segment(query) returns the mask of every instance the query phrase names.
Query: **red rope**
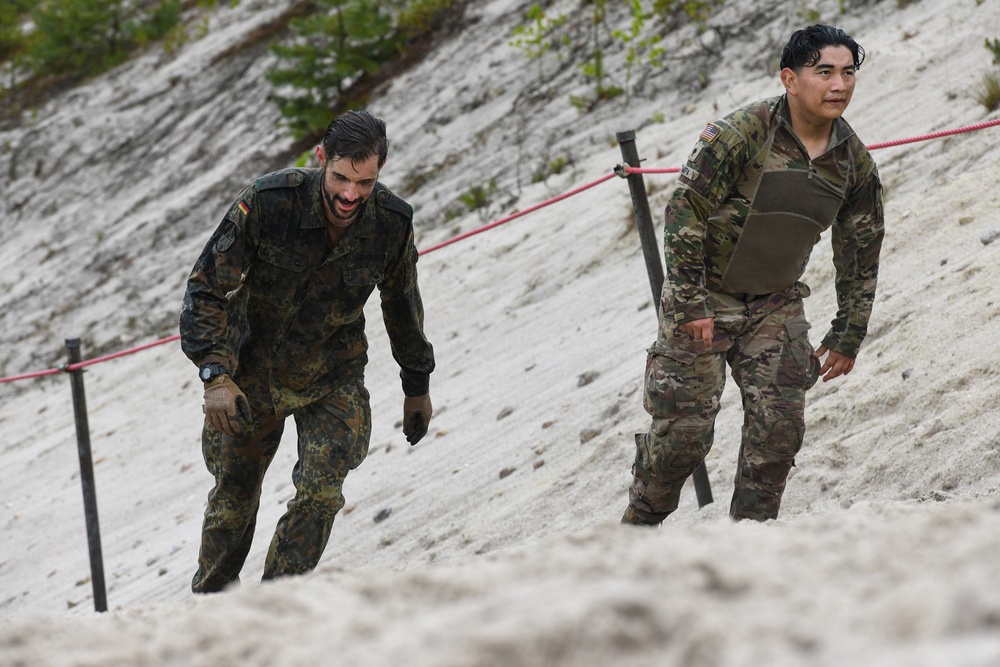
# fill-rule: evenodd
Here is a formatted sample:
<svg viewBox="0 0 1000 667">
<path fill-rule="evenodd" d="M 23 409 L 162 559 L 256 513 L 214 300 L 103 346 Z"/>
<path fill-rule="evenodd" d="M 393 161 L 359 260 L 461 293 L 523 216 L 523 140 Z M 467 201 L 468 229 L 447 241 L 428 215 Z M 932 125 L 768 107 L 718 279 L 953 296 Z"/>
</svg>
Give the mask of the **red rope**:
<svg viewBox="0 0 1000 667">
<path fill-rule="evenodd" d="M 63 370 L 60 368 L 54 368 L 41 371 L 32 372 L 19 375 L 0 378 L 0 383 L 12 382 L 26 379 L 37 378 L 58 373 Z"/>
<path fill-rule="evenodd" d="M 180 334 L 175 334 L 168 337 L 155 341 L 137 346 L 132 348 L 82 361 L 74 364 L 68 365 L 61 369 L 68 372 L 78 370 L 91 365 L 131 354 L 180 339 Z"/>
<path fill-rule="evenodd" d="M 994 126 L 1000 125 L 1000 119 L 995 119 L 968 126 L 946 130 L 904 139 L 882 142 L 868 145 L 868 149 L 871 150 L 895 146 L 937 138 L 979 130 Z"/>
<path fill-rule="evenodd" d="M 596 186 L 618 175 L 615 170 L 608 174 L 588 183 L 483 226 L 424 249 L 418 253 L 423 255 L 448 246 L 501 225 Z M 42 377 L 59 373 L 78 370 L 90 365 L 132 354 L 152 347 L 179 340 L 180 334 L 174 335 L 135 347 L 69 365 L 19 375 L 0 378 L 0 383 L 12 382 L 20 380 Z M 980 130 L 986 128 L 1000 125 L 1000 118 L 967 126 L 901 139 L 871 144 L 866 147 L 870 150 L 874 150 Z M 679 173 L 680 167 L 656 168 L 648 168 L 620 165 L 623 177 L 628 174 L 648 174 Z"/>
<path fill-rule="evenodd" d="M 432 252 L 511 221 L 539 209 L 567 198 L 593 187 L 614 177 L 615 173 L 610 173 L 591 182 L 530 207 L 476 229 L 472 230 L 420 251 L 419 255 L 423 255 Z"/>
<path fill-rule="evenodd" d="M 872 150 L 896 146 L 975 131 L 1000 125 L 1000 118 L 967 126 L 945 130 L 913 137 L 870 144 L 866 147 Z M 637 173 L 642 174 L 667 173 L 678 173 L 681 169 L 677 167 L 663 168 L 647 168 L 626 166 L 625 171 L 629 174 Z"/>
<path fill-rule="evenodd" d="M 0 383 L 12 382 L 19 380 L 42 377 L 63 372 L 72 372 L 94 364 L 106 361 L 131 354 L 180 339 L 180 334 L 175 334 L 165 338 L 124 350 L 93 358 L 73 364 L 64 364 L 55 368 L 14 376 L 0 378 Z"/>
</svg>

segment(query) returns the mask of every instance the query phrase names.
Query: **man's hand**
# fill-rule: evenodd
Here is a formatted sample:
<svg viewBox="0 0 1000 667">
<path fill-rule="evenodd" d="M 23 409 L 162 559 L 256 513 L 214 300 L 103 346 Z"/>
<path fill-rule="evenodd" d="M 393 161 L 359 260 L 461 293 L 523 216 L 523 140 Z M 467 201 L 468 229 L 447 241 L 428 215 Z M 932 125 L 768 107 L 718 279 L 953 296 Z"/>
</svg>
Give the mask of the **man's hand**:
<svg viewBox="0 0 1000 667">
<path fill-rule="evenodd" d="M 840 376 L 849 374 L 853 369 L 855 363 L 855 359 L 838 352 L 829 350 L 826 346 L 821 345 L 814 355 L 818 360 L 828 353 L 827 357 L 823 362 L 822 366 L 819 372 L 825 382 Z"/>
<path fill-rule="evenodd" d="M 242 427 L 237 417 L 247 424 L 252 422 L 249 405 L 244 394 L 228 375 L 220 375 L 205 386 L 204 401 L 205 422 L 207 427 L 211 427 L 231 436 L 235 436 L 242 433 Z"/>
<path fill-rule="evenodd" d="M 679 325 L 679 328 L 690 335 L 696 340 L 701 340 L 706 347 L 711 347 L 714 330 L 714 318 L 702 318 L 704 319 L 693 320 Z"/>
<path fill-rule="evenodd" d="M 403 408 L 403 431 L 407 440 L 411 445 L 415 445 L 427 432 L 430 419 L 432 415 L 432 406 L 429 394 L 417 397 L 405 397 Z"/>
</svg>

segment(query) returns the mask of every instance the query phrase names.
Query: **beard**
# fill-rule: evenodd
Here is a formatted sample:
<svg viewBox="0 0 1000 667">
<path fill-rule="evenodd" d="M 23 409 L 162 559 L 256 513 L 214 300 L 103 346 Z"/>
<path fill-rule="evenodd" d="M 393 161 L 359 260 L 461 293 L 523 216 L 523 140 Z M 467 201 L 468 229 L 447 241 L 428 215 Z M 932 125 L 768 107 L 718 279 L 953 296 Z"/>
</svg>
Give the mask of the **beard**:
<svg viewBox="0 0 1000 667">
<path fill-rule="evenodd" d="M 366 200 L 365 198 L 360 197 L 353 201 L 347 200 L 337 195 L 330 195 L 327 191 L 325 185 L 325 174 L 321 186 L 321 193 L 333 218 L 329 222 L 337 227 L 349 227 L 357 217 Z M 356 204 L 351 212 L 345 215 L 339 214 L 337 206 L 338 202 L 343 206 Z"/>
</svg>

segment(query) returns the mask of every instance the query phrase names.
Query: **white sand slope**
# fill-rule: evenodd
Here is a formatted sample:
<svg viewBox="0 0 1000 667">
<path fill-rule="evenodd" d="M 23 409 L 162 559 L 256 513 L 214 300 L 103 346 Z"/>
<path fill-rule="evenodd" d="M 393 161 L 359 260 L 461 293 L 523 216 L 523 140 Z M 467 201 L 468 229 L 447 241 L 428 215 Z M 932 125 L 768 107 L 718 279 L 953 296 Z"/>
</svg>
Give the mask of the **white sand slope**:
<svg viewBox="0 0 1000 667">
<path fill-rule="evenodd" d="M 291 424 L 265 484 L 255 543 L 239 589 L 202 599 L 189 594 L 209 477 L 200 455 L 201 391 L 194 369 L 173 343 L 90 368 L 85 374 L 110 612 L 94 616 L 69 389 L 65 376 L 0 386 L 0 665 L 630 665 L 1000 665 L 1000 391 L 994 339 L 1000 325 L 1000 127 L 874 152 L 886 190 L 887 233 L 874 318 L 854 373 L 811 391 L 806 444 L 791 475 L 779 521 L 732 524 L 726 517 L 742 418 L 735 386 L 727 389 L 708 466 L 716 502 L 699 510 L 689 487 L 678 511 L 657 531 L 621 527 L 635 432 L 646 430 L 639 380 L 657 324 L 626 185 L 617 179 L 420 259 L 420 280 L 439 367 L 431 379 L 436 415 L 427 439 L 410 449 L 398 429 L 402 396 L 376 302 L 367 312 L 372 361 L 367 374 L 375 422 L 369 458 L 349 477 L 329 548 L 315 574 L 265 585 L 257 584 L 272 529 L 290 495 L 295 443 Z M 271 102 L 250 93 L 272 61 L 264 49 L 213 59 L 289 4 L 246 0 L 237 9 L 217 9 L 210 34 L 171 58 L 155 52 L 58 97 L 20 127 L 0 129 L 0 284 L 0 374 L 10 375 L 59 363 L 63 337 L 83 335 L 86 355 L 172 334 L 187 272 L 231 197 L 290 145 Z M 395 190 L 424 179 L 413 195 L 422 248 L 602 176 L 621 160 L 614 132 L 634 128 L 645 167 L 681 165 L 705 122 L 781 88 L 765 65 L 803 17 L 783 2 L 728 2 L 702 37 L 685 27 L 667 45 L 683 58 L 642 81 L 633 98 L 580 114 L 566 98 L 589 91 L 572 68 L 551 60 L 548 89 L 506 41 L 526 2 L 483 0 L 468 8 L 468 26 L 383 90 L 370 108 L 389 122 L 390 156 L 382 177 Z M 867 143 L 902 138 L 992 119 L 970 94 L 992 65 L 982 41 L 1000 36 L 1000 2 L 922 0 L 902 9 L 887 1 L 838 13 L 839 2 L 816 2 L 823 20 L 845 26 L 869 51 L 847 119 Z M 806 304 L 817 343 L 836 309 L 827 239 L 815 251 L 805 280 L 814 288 Z M 460 193 L 495 178 L 501 195 L 484 217 L 469 212 L 444 224 L 444 211 Z M 675 178 L 651 174 L 646 179 L 656 223 Z M 531 172 L 558 155 L 570 158 L 570 169 L 532 184 Z"/>
</svg>

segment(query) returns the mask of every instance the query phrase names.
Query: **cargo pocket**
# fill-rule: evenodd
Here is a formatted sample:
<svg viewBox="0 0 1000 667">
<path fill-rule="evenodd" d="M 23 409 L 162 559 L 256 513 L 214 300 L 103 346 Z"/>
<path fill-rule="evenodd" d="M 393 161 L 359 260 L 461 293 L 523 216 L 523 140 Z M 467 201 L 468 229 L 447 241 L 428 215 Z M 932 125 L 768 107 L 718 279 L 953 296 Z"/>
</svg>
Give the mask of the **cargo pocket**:
<svg viewBox="0 0 1000 667">
<path fill-rule="evenodd" d="M 328 428 L 328 436 L 336 441 L 336 446 L 341 449 L 344 459 L 351 470 L 357 468 L 367 456 L 369 445 L 371 425 L 367 391 L 360 382 L 356 386 L 357 393 L 350 391 L 338 391 L 335 398 L 328 398 L 322 405 L 325 411 L 336 419 L 337 423 Z"/>
<path fill-rule="evenodd" d="M 698 410 L 698 403 L 694 394 L 688 388 L 694 368 L 696 353 L 655 344 L 647 350 L 648 354 L 645 375 L 645 389 L 643 399 L 643 406 L 650 415 L 660 418 L 675 418 Z"/>
<path fill-rule="evenodd" d="M 814 350 L 809 340 L 808 333 L 812 325 L 802 316 L 788 319 L 784 324 L 788 337 L 788 349 L 782 356 L 782 365 L 781 374 L 788 385 L 806 390 L 814 386 L 818 379 L 820 366 L 819 360 L 814 356 Z"/>
</svg>

